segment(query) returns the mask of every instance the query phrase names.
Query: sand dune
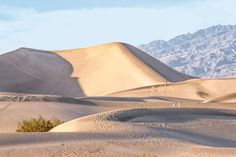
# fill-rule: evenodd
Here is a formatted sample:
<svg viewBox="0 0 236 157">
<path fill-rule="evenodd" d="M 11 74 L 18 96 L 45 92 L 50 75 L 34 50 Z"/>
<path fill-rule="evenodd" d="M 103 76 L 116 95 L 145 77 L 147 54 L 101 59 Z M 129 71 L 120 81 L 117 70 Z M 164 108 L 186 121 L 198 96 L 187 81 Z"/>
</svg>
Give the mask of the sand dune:
<svg viewBox="0 0 236 157">
<path fill-rule="evenodd" d="M 229 94 L 228 94 L 221 96 L 208 100 L 204 101 L 204 103 L 235 103 L 236 101 L 236 93 L 231 93 Z"/>
<path fill-rule="evenodd" d="M 24 120 L 37 117 L 40 115 L 46 118 L 50 118 L 54 116 L 59 118 L 64 121 L 67 121 L 92 114 L 97 113 L 125 108 L 135 108 L 148 106 L 151 107 L 169 107 L 173 106 L 172 101 L 175 101 L 175 99 L 160 97 L 152 98 L 145 97 L 143 98 L 125 98 L 99 97 L 72 98 L 68 97 L 49 96 L 37 95 L 25 95 L 15 94 L 3 93 L 5 94 L 0 96 L 0 133 L 11 133 L 15 132 L 18 123 Z M 187 100 L 183 99 L 182 100 L 178 100 L 182 106 L 186 106 L 183 104 L 194 104 L 198 103 L 191 100 Z M 156 100 L 154 101 L 149 101 L 149 99 Z"/>
<path fill-rule="evenodd" d="M 69 156 L 74 157 L 79 156 L 84 157 L 88 156 L 95 157 L 121 157 L 119 156 L 128 157 L 133 157 L 137 155 L 141 155 L 144 153 L 154 155 L 158 155 L 158 157 L 185 157 L 235 157 L 236 153 L 234 147 L 227 146 L 223 147 L 213 147 L 194 144 L 187 142 L 186 143 L 181 140 L 177 140 L 162 136 L 163 137 L 153 138 L 150 137 L 145 139 L 143 138 L 134 137 L 130 138 L 117 136 L 113 136 L 113 138 L 108 134 L 97 134 L 75 133 L 34 133 L 30 134 L 6 134 L 0 135 L 0 156 L 15 157 L 32 156 L 36 157 L 47 156 Z M 222 145 L 224 144 L 218 143 Z"/>
<path fill-rule="evenodd" d="M 236 130 L 236 112 L 232 110 L 213 109 L 201 108 L 193 108 L 171 109 L 166 108 L 162 109 L 148 108 L 143 108 L 139 109 L 121 110 L 92 115 L 73 120 L 60 125 L 50 131 L 53 132 L 74 132 L 107 133 L 112 133 L 121 134 L 125 136 L 135 136 L 139 137 L 152 136 L 162 136 L 164 134 L 171 138 L 179 138 L 195 143 L 199 143 L 205 145 L 212 145 L 216 146 L 225 145 L 236 147 L 236 141 L 232 140 L 236 138 L 236 136 L 233 135 Z M 222 131 L 223 128 L 219 130 L 223 126 L 225 131 Z M 215 125 L 216 122 L 219 125 Z M 229 134 L 225 134 L 226 131 Z M 218 140 L 217 137 L 221 137 Z M 207 139 L 208 135 L 210 137 Z M 215 141 L 212 139 L 215 138 Z"/>
<path fill-rule="evenodd" d="M 73 70 L 69 62 L 66 61 L 62 58 L 56 54 L 46 51 L 25 48 L 21 48 L 14 51 L 0 56 L 0 91 L 5 92 L 29 93 L 34 94 L 48 94 L 52 95 L 75 96 L 84 96 L 83 92 L 77 83 L 76 79 L 70 77 Z"/>
<path fill-rule="evenodd" d="M 22 48 L 0 56 L 0 157 L 16 157 L 31 156 L 35 157 L 44 156 L 68 156 L 72 157 L 81 156 L 108 157 L 113 156 L 118 157 L 122 156 L 129 157 L 144 153 L 150 153 L 158 156 L 183 157 L 236 157 L 236 151 L 236 93 L 236 79 L 206 79 L 194 78 L 178 72 L 172 69 L 138 49 L 128 44 L 122 43 L 108 43 L 102 45 L 80 49 L 53 51 L 46 51 Z M 55 116 L 66 122 L 45 133 L 15 133 L 18 122 L 40 116 L 48 118 Z"/>
<path fill-rule="evenodd" d="M 50 118 L 54 116 L 58 117 L 59 118 L 64 121 L 66 121 L 74 119 L 79 117 L 104 111 L 106 111 L 114 109 L 114 108 L 100 106 L 100 107 L 88 105 L 88 104 L 84 105 L 72 104 L 53 102 L 1 102 L 0 105 L 0 133 L 11 133 L 15 132 L 18 123 L 24 120 L 32 118 L 36 118 L 40 115 L 41 115 L 46 118 Z"/>
<path fill-rule="evenodd" d="M 111 94 L 109 95 L 112 96 L 136 97 L 151 96 L 160 96 L 173 97 L 191 99 L 200 100 L 204 101 L 205 100 L 211 99 L 222 96 L 226 94 L 236 93 L 236 79 L 193 79 L 191 80 L 185 81 L 177 83 L 174 83 L 159 85 L 145 87 L 129 90 L 119 92 Z"/>
<path fill-rule="evenodd" d="M 161 84 L 167 81 L 174 82 L 186 80 L 192 78 L 192 77 L 180 73 L 172 69 L 160 62 L 144 53 L 140 50 L 130 45 L 121 43 L 109 43 L 103 45 L 87 48 L 71 50 L 53 51 L 47 51 L 25 48 L 21 48 L 6 54 L 0 56 L 0 92 L 13 92 L 56 95 L 71 96 L 81 96 L 85 95 L 89 96 L 94 95 L 103 95 L 122 90 L 157 84 Z"/>
<path fill-rule="evenodd" d="M 38 157 L 39 156 L 49 156 L 53 155 L 62 156 L 95 156 L 100 157 L 121 156 L 129 157 L 144 153 L 154 154 L 163 157 L 167 156 L 174 157 L 190 156 L 197 157 L 213 157 L 217 156 L 222 157 L 235 157 L 236 138 L 235 134 L 236 122 L 235 104 L 215 104 L 211 105 L 209 104 L 195 103 L 191 106 L 189 102 L 183 103 L 179 106 L 173 107 L 168 103 L 161 102 L 157 103 L 140 102 L 141 104 L 136 102 L 116 101 L 116 103 L 109 107 L 111 99 L 102 105 L 98 99 L 98 104 L 94 106 L 79 104 L 48 103 L 43 102 L 37 103 L 33 102 L 23 103 L 16 103 L 0 114 L 3 119 L 7 122 L 11 122 L 12 117 L 8 114 L 14 115 L 20 119 L 42 113 L 46 116 L 56 115 L 66 120 L 72 119 L 76 117 L 82 117 L 67 122 L 51 130 L 51 133 L 40 133 L 22 134 L 10 133 L 0 134 L 0 156 L 8 156 L 21 157 L 27 155 Z M 9 125 L 9 123 L 0 126 L 1 129 Z M 130 102 L 129 109 L 123 107 Z M 143 104 L 142 108 L 139 107 Z"/>
<path fill-rule="evenodd" d="M 236 154 L 234 153 L 236 145 L 236 135 L 234 134 L 236 130 L 236 114 L 235 110 L 227 109 L 215 109 L 213 105 L 209 108 L 201 108 L 197 106 L 190 108 L 141 108 L 112 111 L 83 117 L 62 124 L 51 130 L 51 132 L 67 132 L 71 132 L 81 134 L 89 133 L 92 135 L 99 135 L 101 139 L 105 138 L 106 140 L 115 138 L 115 141 L 126 139 L 126 148 L 133 144 L 132 141 L 136 141 L 138 139 L 143 142 L 143 147 L 138 148 L 136 143 L 135 148 L 131 149 L 136 151 L 139 149 L 145 150 L 145 148 L 151 149 L 149 145 L 147 147 L 148 139 L 152 139 L 152 145 L 154 145 L 156 150 L 160 148 L 162 143 L 164 145 L 160 150 L 156 152 L 159 156 L 171 156 L 175 157 L 187 155 L 188 156 L 195 156 L 192 154 L 198 147 L 197 156 L 201 156 L 199 152 L 204 152 L 204 156 L 232 156 Z M 217 152 L 211 153 L 203 148 L 207 147 L 212 150 L 218 150 L 222 149 L 222 153 Z M 168 151 L 164 154 L 160 153 L 164 150 Z M 177 149 L 181 146 L 182 151 Z M 158 139 L 162 141 L 153 142 Z M 130 152 L 128 149 L 126 152 Z"/>
<path fill-rule="evenodd" d="M 151 57 L 146 54 L 140 50 L 130 45 L 121 43 L 110 43 L 106 44 L 88 48 L 71 50 L 53 51 L 62 57 L 69 62 L 70 62 L 73 67 L 73 72 L 71 76 L 78 78 L 78 82 L 86 95 L 95 95 L 99 96 L 126 89 L 130 89 L 150 85 L 161 84 L 166 83 L 166 81 L 176 82 L 186 80 L 192 78 L 192 77 L 182 74 L 168 67 L 162 63 Z"/>
</svg>

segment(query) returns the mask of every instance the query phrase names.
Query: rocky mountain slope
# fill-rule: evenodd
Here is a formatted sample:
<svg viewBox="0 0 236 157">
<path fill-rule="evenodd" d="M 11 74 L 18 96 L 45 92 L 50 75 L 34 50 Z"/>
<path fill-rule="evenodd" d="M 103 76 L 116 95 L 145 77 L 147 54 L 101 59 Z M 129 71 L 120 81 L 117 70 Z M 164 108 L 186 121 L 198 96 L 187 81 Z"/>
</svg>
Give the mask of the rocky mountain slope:
<svg viewBox="0 0 236 157">
<path fill-rule="evenodd" d="M 178 36 L 172 39 L 167 41 L 159 40 L 153 41 L 147 44 L 141 45 L 138 47 L 140 48 L 149 54 L 168 65 L 179 71 L 193 76 L 213 78 L 218 77 L 236 77 L 236 26 L 230 25 L 217 25 L 212 27 L 200 30 L 194 33 L 190 33 Z"/>
</svg>

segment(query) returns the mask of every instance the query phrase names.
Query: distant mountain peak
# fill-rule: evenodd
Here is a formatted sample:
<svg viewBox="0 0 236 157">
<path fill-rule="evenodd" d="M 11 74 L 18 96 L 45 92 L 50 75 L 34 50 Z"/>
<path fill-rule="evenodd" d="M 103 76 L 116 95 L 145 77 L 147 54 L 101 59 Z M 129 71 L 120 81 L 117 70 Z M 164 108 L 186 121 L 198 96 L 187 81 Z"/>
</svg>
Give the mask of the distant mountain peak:
<svg viewBox="0 0 236 157">
<path fill-rule="evenodd" d="M 158 59 L 170 66 L 178 70 L 187 74 L 199 77 L 236 77 L 236 25 L 216 25 L 205 29 L 201 29 L 193 33 L 184 34 L 176 37 L 167 41 L 161 40 L 156 40 L 149 43 L 145 45 L 145 44 L 139 46 L 141 49 Z"/>
</svg>

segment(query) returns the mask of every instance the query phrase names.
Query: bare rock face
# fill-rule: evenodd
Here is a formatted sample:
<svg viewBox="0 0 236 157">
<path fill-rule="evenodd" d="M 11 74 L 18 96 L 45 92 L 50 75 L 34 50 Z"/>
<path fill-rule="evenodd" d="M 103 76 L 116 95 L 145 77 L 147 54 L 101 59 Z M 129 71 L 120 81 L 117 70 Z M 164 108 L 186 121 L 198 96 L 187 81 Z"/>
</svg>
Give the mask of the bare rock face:
<svg viewBox="0 0 236 157">
<path fill-rule="evenodd" d="M 156 58 L 175 69 L 179 71 L 193 76 L 200 77 L 206 77 L 211 78 L 222 77 L 220 78 L 229 77 L 236 77 L 236 26 L 230 25 L 225 26 L 223 25 L 217 25 L 212 27 L 205 29 L 200 30 L 190 35 L 190 33 L 178 36 L 172 39 L 167 41 L 159 40 L 153 41 L 147 44 L 141 45 L 138 47 L 146 52 Z"/>
</svg>

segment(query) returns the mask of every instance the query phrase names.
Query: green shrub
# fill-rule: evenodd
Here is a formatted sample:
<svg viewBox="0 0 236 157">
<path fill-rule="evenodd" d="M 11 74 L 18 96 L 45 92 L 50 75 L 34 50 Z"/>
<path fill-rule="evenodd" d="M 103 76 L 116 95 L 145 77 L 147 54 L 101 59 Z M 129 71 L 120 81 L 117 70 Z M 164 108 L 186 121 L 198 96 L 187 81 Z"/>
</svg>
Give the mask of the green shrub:
<svg viewBox="0 0 236 157">
<path fill-rule="evenodd" d="M 59 118 L 54 117 L 49 120 L 46 119 L 41 116 L 39 116 L 38 119 L 34 118 L 33 118 L 29 120 L 25 120 L 21 122 L 18 124 L 16 132 L 46 132 L 59 125 L 63 123 L 64 122 L 58 119 Z"/>
</svg>

